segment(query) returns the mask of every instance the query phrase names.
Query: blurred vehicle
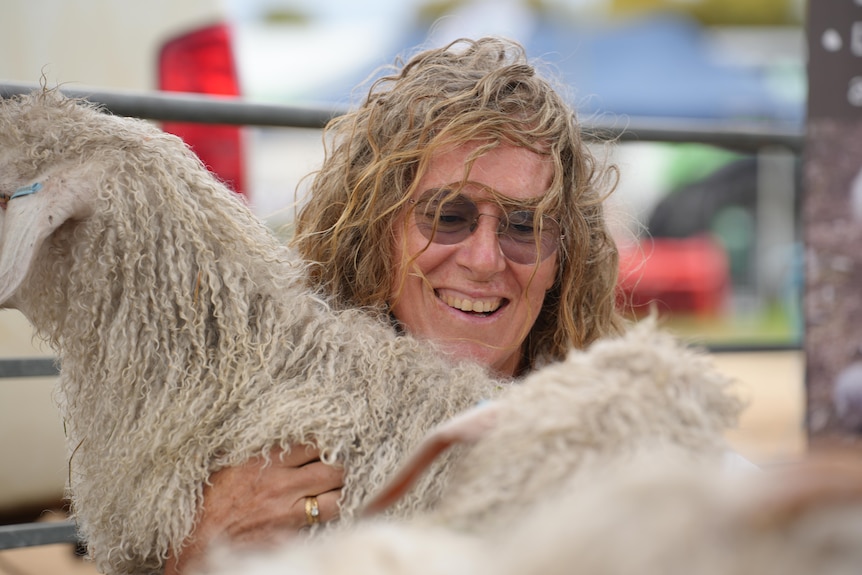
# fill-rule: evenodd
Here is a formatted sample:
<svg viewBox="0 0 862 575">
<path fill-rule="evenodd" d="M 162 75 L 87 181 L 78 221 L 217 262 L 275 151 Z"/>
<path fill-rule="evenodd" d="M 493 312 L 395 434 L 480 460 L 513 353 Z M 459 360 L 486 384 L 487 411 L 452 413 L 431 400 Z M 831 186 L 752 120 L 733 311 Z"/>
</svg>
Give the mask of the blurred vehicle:
<svg viewBox="0 0 862 575">
<path fill-rule="evenodd" d="M 625 303 L 635 315 L 642 316 L 654 311 L 665 316 L 669 312 L 709 317 L 718 315 L 727 306 L 731 287 L 727 253 L 719 242 L 706 233 L 682 238 L 655 237 L 632 245 L 624 245 L 621 251 L 620 291 Z"/>
<path fill-rule="evenodd" d="M 521 40 L 531 56 L 542 57 L 565 85 L 582 118 L 612 118 L 625 125 L 630 117 L 725 120 L 747 119 L 801 125 L 804 118 L 804 39 L 800 26 L 801 0 L 759 0 L 760 10 L 744 10 L 750 0 L 724 1 L 549 0 L 541 1 L 497 0 L 367 0 L 201 0 L 130 2 L 111 0 L 7 0 L 0 26 L 0 80 L 107 90 L 200 92 L 259 102 L 346 107 L 362 95 L 353 88 L 378 75 L 381 68 L 418 45 L 442 43 L 463 36 L 498 34 Z M 672 241 L 640 237 L 652 212 L 665 196 L 671 205 L 685 196 L 668 195 L 663 147 L 621 145 L 614 153 L 623 170 L 618 200 L 634 206 L 630 235 L 638 240 L 633 252 L 624 247 L 623 290 L 639 307 L 657 299 L 660 309 L 721 320 L 739 286 L 732 282 L 733 260 L 724 243 L 713 238 Z M 164 129 L 181 135 L 215 173 L 249 201 L 254 211 L 275 227 L 289 223 L 307 176 L 323 158 L 319 130 L 164 123 Z M 64 470 L 61 426 L 47 440 L 44 419 L 14 416 L 50 411 L 49 381 L 0 381 L 0 420 L 3 436 L 22 439 L 4 442 L 0 455 L 0 510 L 37 505 L 61 498 Z M 11 311 L 0 311 L 0 359 L 48 355 L 46 350 L 31 343 L 25 322 Z M 689 218 L 687 210 L 675 211 L 673 219 Z M 42 390 L 34 395 L 21 391 L 35 386 Z M 31 478 L 50 477 L 47 486 Z M 692 263 L 683 270 L 680 257 Z"/>
</svg>

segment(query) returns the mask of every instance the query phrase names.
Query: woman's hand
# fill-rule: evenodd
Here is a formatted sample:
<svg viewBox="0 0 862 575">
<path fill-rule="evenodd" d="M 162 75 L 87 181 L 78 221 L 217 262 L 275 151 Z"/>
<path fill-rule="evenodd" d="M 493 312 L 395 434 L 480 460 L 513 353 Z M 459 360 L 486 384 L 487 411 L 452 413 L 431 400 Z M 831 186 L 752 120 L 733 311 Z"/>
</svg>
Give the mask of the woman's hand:
<svg viewBox="0 0 862 575">
<path fill-rule="evenodd" d="M 173 549 L 166 563 L 165 575 L 177 574 L 202 557 L 211 543 L 219 538 L 235 544 L 249 544 L 262 545 L 291 536 L 310 524 L 306 509 L 306 498 L 316 497 L 319 522 L 327 522 L 338 516 L 337 504 L 343 483 L 343 469 L 324 464 L 319 459 L 319 451 L 312 446 L 296 446 L 287 455 L 276 449 L 271 454 L 271 462 L 267 465 L 262 458 L 253 459 L 240 466 L 220 470 L 210 475 L 210 484 L 205 487 L 203 505 L 196 527 L 180 551 Z"/>
</svg>

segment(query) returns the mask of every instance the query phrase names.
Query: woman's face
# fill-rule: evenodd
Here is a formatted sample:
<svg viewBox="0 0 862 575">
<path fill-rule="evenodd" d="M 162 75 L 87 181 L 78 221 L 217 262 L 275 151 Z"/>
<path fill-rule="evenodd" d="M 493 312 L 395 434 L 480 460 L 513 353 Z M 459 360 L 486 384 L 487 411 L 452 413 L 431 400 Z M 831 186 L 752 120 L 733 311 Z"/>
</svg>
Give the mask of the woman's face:
<svg viewBox="0 0 862 575">
<path fill-rule="evenodd" d="M 467 185 L 458 191 L 477 204 L 479 215 L 477 228 L 462 240 L 452 244 L 430 243 L 416 223 L 412 210 L 406 210 L 395 220 L 393 255 L 397 259 L 391 311 L 412 335 L 435 341 L 457 357 L 476 360 L 502 375 L 514 375 L 520 363 L 522 344 L 541 310 L 546 291 L 552 287 L 556 274 L 557 252 L 539 262 L 517 263 L 504 255 L 497 232 L 504 209 L 492 201 L 489 190 L 514 201 L 534 199 L 544 195 L 552 180 L 553 166 L 548 160 L 526 149 L 512 146 L 500 146 L 486 153 L 474 162 L 467 178 Z M 435 189 L 458 189 L 465 178 L 465 161 L 477 144 L 467 144 L 433 156 L 427 171 L 420 180 L 412 199 L 419 200 Z"/>
</svg>

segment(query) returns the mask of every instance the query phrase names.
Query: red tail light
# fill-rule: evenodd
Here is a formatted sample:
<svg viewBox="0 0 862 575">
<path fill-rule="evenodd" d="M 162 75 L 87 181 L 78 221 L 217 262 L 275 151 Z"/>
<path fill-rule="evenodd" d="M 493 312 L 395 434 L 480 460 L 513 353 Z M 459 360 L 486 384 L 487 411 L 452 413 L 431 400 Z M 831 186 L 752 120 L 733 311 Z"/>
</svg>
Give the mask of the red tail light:
<svg viewBox="0 0 862 575">
<path fill-rule="evenodd" d="M 217 95 L 240 96 L 238 77 L 233 57 L 230 31 L 226 25 L 220 24 L 196 30 L 170 40 L 163 45 L 159 55 L 159 89 L 166 91 L 189 92 Z M 245 193 L 245 180 L 241 128 L 237 126 L 171 122 L 165 122 L 162 127 L 166 131 L 180 136 L 195 152 L 208 167 L 234 190 L 240 193 Z"/>
</svg>

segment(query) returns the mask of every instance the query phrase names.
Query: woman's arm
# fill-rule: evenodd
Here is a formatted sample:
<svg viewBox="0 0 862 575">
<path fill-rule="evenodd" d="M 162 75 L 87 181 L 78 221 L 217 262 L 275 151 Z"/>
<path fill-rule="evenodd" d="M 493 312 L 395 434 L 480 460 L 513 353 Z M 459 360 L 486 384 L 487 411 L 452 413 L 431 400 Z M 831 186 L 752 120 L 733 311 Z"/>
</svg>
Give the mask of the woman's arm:
<svg viewBox="0 0 862 575">
<path fill-rule="evenodd" d="M 223 469 L 211 474 L 209 485 L 205 487 L 203 504 L 195 529 L 180 550 L 172 549 L 165 566 L 164 575 L 178 575 L 203 558 L 212 542 L 222 539 L 234 544 L 263 545 L 292 536 L 308 524 L 306 509 L 306 498 L 312 495 L 316 498 L 320 522 L 330 521 L 338 516 L 338 502 L 343 482 L 343 470 L 320 462 L 318 450 L 311 446 L 298 446 L 285 455 L 279 450 L 272 451 L 270 464 L 266 464 L 262 458 L 252 459 L 241 466 Z"/>
</svg>

